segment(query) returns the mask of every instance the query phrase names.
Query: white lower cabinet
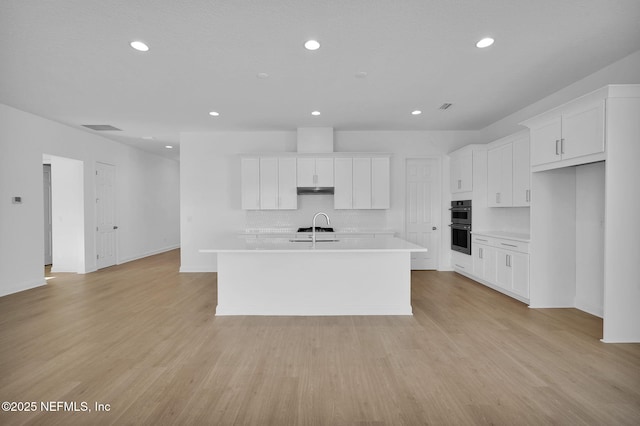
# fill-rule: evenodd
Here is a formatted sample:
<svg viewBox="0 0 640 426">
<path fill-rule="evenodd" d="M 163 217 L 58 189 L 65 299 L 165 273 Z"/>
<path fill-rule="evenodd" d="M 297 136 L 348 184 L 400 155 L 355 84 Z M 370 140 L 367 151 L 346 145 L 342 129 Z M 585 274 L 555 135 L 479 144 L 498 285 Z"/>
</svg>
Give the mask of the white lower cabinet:
<svg viewBox="0 0 640 426">
<path fill-rule="evenodd" d="M 529 301 L 529 264 L 528 243 L 524 242 L 482 235 L 474 235 L 472 240 L 473 268 L 471 277 L 484 284 L 524 301 Z"/>
</svg>

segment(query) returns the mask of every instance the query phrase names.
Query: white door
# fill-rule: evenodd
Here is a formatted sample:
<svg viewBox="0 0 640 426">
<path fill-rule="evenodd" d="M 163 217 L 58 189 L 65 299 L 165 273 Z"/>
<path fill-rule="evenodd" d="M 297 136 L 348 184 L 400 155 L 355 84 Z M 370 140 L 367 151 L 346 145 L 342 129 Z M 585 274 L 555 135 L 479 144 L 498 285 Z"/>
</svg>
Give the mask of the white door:
<svg viewBox="0 0 640 426">
<path fill-rule="evenodd" d="M 115 166 L 102 163 L 96 163 L 96 221 L 97 229 L 96 242 L 97 264 L 98 269 L 110 266 L 115 265 L 116 261 L 116 233 L 117 227 L 115 223 Z"/>
<path fill-rule="evenodd" d="M 439 164 L 437 159 L 407 159 L 406 163 L 405 238 L 409 241 L 428 249 L 427 253 L 412 253 L 411 262 L 412 269 L 417 270 L 438 269 L 438 256 L 440 236 L 440 231 L 437 227 L 440 220 Z"/>
<path fill-rule="evenodd" d="M 52 218 L 51 199 L 52 195 L 51 188 L 51 165 L 47 164 L 43 166 L 43 175 L 44 205 L 44 237 L 45 243 L 44 250 L 45 248 L 44 263 L 46 265 L 52 265 Z"/>
</svg>

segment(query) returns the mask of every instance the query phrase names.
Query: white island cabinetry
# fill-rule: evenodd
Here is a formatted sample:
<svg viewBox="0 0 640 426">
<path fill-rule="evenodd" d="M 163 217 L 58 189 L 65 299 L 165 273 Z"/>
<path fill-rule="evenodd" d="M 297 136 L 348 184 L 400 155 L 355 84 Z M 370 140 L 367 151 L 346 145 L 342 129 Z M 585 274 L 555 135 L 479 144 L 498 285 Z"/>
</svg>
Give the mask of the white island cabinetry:
<svg viewBox="0 0 640 426">
<path fill-rule="evenodd" d="M 202 248 L 200 252 L 217 253 L 218 263 L 217 287 L 218 293 L 216 315 L 411 315 L 411 252 L 427 250 L 399 238 L 354 238 L 331 242 L 292 242 L 287 239 L 240 238 L 235 235 L 225 239 L 219 239 L 208 248 Z"/>
</svg>

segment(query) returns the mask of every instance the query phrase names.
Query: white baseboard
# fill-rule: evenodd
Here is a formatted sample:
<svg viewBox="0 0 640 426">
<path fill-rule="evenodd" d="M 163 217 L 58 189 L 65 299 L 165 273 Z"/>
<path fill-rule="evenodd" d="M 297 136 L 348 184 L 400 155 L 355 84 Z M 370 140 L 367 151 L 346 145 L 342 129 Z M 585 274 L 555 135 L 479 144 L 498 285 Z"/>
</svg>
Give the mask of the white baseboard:
<svg viewBox="0 0 640 426">
<path fill-rule="evenodd" d="M 20 292 L 45 285 L 46 285 L 46 281 L 43 276 L 42 278 L 34 280 L 21 283 L 17 285 L 14 285 L 7 287 L 0 288 L 0 297 Z"/>
<path fill-rule="evenodd" d="M 604 314 L 602 306 L 594 306 L 590 304 L 580 300 L 576 299 L 575 308 L 588 313 L 592 315 L 596 316 L 600 318 L 603 318 L 603 314 Z"/>
<path fill-rule="evenodd" d="M 208 266 L 181 266 L 179 270 L 180 273 L 189 273 L 210 272 L 217 272 L 217 267 L 214 267 L 210 265 L 206 265 Z"/>
<path fill-rule="evenodd" d="M 180 248 L 180 244 L 169 246 L 151 251 L 138 255 L 130 257 L 119 259 L 118 264 L 122 264 L 137 260 L 151 256 L 169 251 Z"/>
</svg>

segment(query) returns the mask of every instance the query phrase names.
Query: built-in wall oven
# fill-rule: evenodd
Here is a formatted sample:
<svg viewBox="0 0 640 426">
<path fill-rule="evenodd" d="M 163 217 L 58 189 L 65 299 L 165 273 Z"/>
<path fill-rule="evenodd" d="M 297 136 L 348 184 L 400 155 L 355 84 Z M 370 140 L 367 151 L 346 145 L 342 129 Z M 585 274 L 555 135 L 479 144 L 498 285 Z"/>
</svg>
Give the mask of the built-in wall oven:
<svg viewBox="0 0 640 426">
<path fill-rule="evenodd" d="M 451 201 L 451 249 L 471 256 L 472 205 L 470 200 Z"/>
</svg>

